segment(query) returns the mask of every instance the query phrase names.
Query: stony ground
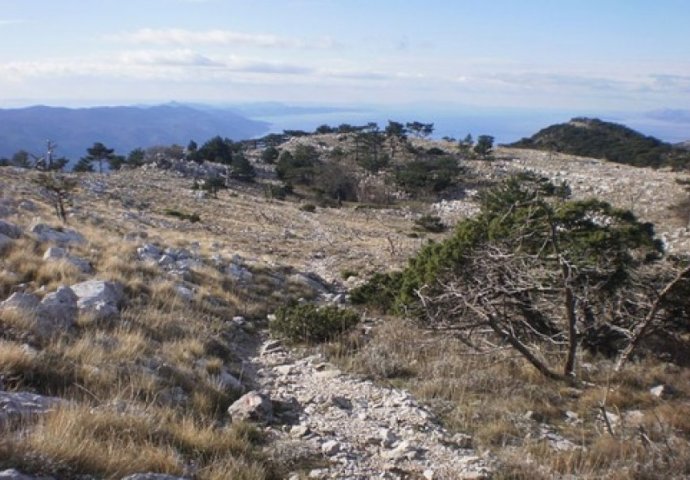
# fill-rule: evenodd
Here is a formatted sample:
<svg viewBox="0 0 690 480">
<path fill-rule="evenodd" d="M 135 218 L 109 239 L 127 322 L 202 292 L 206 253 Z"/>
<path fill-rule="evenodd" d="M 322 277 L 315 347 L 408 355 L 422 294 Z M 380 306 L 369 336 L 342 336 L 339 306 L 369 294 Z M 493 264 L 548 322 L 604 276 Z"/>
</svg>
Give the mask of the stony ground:
<svg viewBox="0 0 690 480">
<path fill-rule="evenodd" d="M 690 251 L 690 212 L 678 212 L 673 208 L 690 195 L 678 181 L 690 179 L 686 173 L 632 167 L 596 159 L 578 157 L 564 154 L 518 149 L 499 148 L 496 152 L 496 160 L 491 162 L 469 161 L 464 164 L 477 180 L 490 181 L 523 171 L 531 171 L 551 179 L 557 183 L 566 181 L 571 188 L 573 196 L 578 199 L 595 198 L 607 201 L 619 208 L 629 209 L 643 220 L 654 223 L 657 231 L 671 251 Z M 465 199 L 437 203 L 434 208 L 444 217 L 450 221 L 470 215 L 478 211 L 474 199 L 478 189 L 470 185 Z"/>
<path fill-rule="evenodd" d="M 277 447 L 296 452 L 311 452 L 325 456 L 326 462 L 306 472 L 309 478 L 367 479 L 376 477 L 390 479 L 413 478 L 438 479 L 469 479 L 488 478 L 487 461 L 470 448 L 471 439 L 461 434 L 452 435 L 438 424 L 433 414 L 405 391 L 381 386 L 367 380 L 343 373 L 318 355 L 300 356 L 271 339 L 265 341 L 258 356 L 250 359 L 256 369 L 258 388 L 270 397 L 278 407 L 276 415 L 283 428 L 273 431 Z"/>
</svg>

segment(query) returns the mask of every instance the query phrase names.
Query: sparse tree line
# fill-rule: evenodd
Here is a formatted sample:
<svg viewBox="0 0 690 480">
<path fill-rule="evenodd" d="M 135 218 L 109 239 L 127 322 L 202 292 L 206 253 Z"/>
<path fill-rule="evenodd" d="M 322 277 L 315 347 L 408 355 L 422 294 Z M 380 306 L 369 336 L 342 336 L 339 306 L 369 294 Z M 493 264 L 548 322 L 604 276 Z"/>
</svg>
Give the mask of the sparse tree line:
<svg viewBox="0 0 690 480">
<path fill-rule="evenodd" d="M 178 145 L 137 148 L 125 155 L 119 154 L 101 142 L 95 142 L 72 167 L 73 172 L 101 172 L 126 168 L 135 168 L 151 163 L 175 161 L 212 162 L 227 166 L 227 177 L 241 181 L 252 181 L 256 175 L 255 169 L 245 153 L 251 149 L 260 151 L 257 161 L 274 166 L 277 176 L 284 184 L 267 189 L 267 196 L 282 198 L 299 190 L 315 196 L 319 202 L 335 206 L 344 201 L 391 202 L 398 191 L 413 197 L 436 195 L 450 188 L 459 188 L 462 171 L 458 162 L 461 158 L 491 159 L 494 138 L 484 134 L 475 141 L 470 134 L 460 141 L 451 140 L 457 147 L 448 151 L 435 147 L 426 149 L 410 141 L 411 138 L 425 139 L 434 133 L 434 124 L 415 121 L 406 123 L 390 121 L 384 128 L 373 122 L 360 126 L 345 124 L 334 127 L 322 124 L 312 132 L 297 130 L 286 130 L 281 134 L 269 134 L 259 139 L 236 142 L 220 136 L 213 137 L 200 145 L 193 140 L 185 147 Z M 9 165 L 46 171 L 63 171 L 70 162 L 64 157 L 56 158 L 54 153 L 57 146 L 49 141 L 46 155 L 38 157 L 21 150 L 8 159 L 0 159 L 0 165 Z M 318 140 L 289 149 L 280 147 L 289 139 L 321 134 L 335 134 L 341 144 L 334 148 L 320 148 Z M 195 181 L 193 188 L 206 190 L 212 194 L 225 186 L 212 179 Z M 362 177 L 381 178 L 380 182 L 362 183 Z"/>
<path fill-rule="evenodd" d="M 92 172 L 97 171 L 101 173 L 106 170 L 118 170 L 124 167 L 136 168 L 152 162 L 168 160 L 186 160 L 202 163 L 206 161 L 221 163 L 230 167 L 231 176 L 243 180 L 248 180 L 254 177 L 255 173 L 251 164 L 244 155 L 245 144 L 217 136 L 208 140 L 200 148 L 195 141 L 190 141 L 187 148 L 178 145 L 150 147 L 146 149 L 136 148 L 127 155 L 117 154 L 113 148 L 108 148 L 103 142 L 96 142 L 90 147 L 86 149 L 86 155 L 80 158 L 72 167 L 73 172 Z M 69 163 L 69 159 L 64 157 L 54 158 L 54 151 L 58 146 L 49 141 L 47 154 L 40 157 L 23 150 L 18 151 L 10 158 L 0 158 L 0 166 L 14 166 L 22 168 L 30 168 L 46 171 L 63 171 Z"/>
</svg>

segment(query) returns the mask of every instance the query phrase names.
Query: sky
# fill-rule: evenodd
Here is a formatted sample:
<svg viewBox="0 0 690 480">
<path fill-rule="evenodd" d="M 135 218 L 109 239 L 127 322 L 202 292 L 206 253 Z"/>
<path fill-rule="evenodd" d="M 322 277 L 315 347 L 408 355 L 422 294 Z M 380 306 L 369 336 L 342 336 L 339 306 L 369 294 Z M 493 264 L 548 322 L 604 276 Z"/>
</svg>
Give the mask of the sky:
<svg viewBox="0 0 690 480">
<path fill-rule="evenodd" d="M 457 105 L 500 108 L 644 111 L 671 109 L 690 111 L 690 0 L 90 0 L 0 0 L 0 108 L 42 104 L 73 106 L 179 102 L 229 103 L 267 101 L 337 105 L 430 105 L 451 108 Z"/>
</svg>

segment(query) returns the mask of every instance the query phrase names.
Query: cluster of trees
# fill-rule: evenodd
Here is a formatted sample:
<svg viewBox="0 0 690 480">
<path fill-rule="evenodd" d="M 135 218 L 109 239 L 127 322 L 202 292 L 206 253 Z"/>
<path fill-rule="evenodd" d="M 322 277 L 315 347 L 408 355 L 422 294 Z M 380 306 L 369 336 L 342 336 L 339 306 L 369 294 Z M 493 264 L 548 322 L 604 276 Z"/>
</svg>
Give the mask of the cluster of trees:
<svg viewBox="0 0 690 480">
<path fill-rule="evenodd" d="M 570 199 L 567 185 L 556 185 L 534 174 L 521 174 L 482 195 L 480 215 L 459 224 L 448 240 L 428 245 L 412 258 L 404 271 L 376 275 L 350 296 L 355 303 L 366 303 L 414 316 L 420 323 L 432 328 L 452 331 L 462 341 L 480 353 L 510 346 L 522 355 L 542 374 L 553 379 L 570 381 L 575 377 L 578 351 L 583 348 L 617 357 L 619 369 L 650 332 L 681 336 L 688 333 L 690 281 L 689 259 L 670 257 L 664 254 L 662 243 L 654 237 L 653 225 L 638 221 L 633 214 L 597 200 L 578 201 Z"/>
<path fill-rule="evenodd" d="M 276 164 L 276 173 L 279 179 L 289 186 L 298 185 L 308 186 L 312 188 L 321 196 L 339 201 L 357 200 L 356 181 L 353 175 L 340 165 L 335 163 L 328 163 L 321 161 L 319 153 L 313 145 L 298 145 L 292 153 L 286 150 L 281 153 Z"/>
<path fill-rule="evenodd" d="M 436 148 L 425 150 L 413 147 L 408 137 L 425 138 L 434 132 L 434 123 L 411 122 L 403 123 L 390 120 L 384 129 L 374 122 L 359 126 L 344 124 L 337 127 L 321 125 L 314 132 L 321 134 L 348 134 L 352 142 L 350 149 L 346 151 L 341 147 L 334 148 L 327 154 L 333 161 L 324 162 L 318 149 L 312 146 L 300 145 L 293 151 L 279 151 L 273 141 L 276 133 L 259 140 L 266 145 L 260 158 L 267 164 L 275 164 L 278 177 L 289 186 L 298 185 L 306 186 L 324 196 L 339 200 L 357 200 L 358 181 L 349 170 L 343 167 L 341 160 L 346 157 L 366 172 L 376 174 L 386 171 L 389 183 L 413 196 L 421 196 L 437 194 L 457 184 L 462 172 L 458 163 L 458 155 Z M 464 140 L 458 143 L 461 156 L 487 159 L 491 157 L 493 145 L 493 136 L 481 135 L 475 143 L 469 134 Z M 283 135 L 302 136 L 308 133 L 301 131 L 285 131 Z M 398 160 L 403 152 L 408 159 L 411 155 L 414 160 L 403 162 Z"/>
<path fill-rule="evenodd" d="M 217 136 L 208 140 L 200 147 L 192 140 L 186 148 L 178 145 L 150 147 L 146 149 L 138 148 L 131 151 L 127 156 L 116 154 L 115 149 L 107 147 L 103 142 L 96 142 L 86 150 L 87 154 L 74 164 L 73 171 L 78 172 L 92 172 L 96 170 L 101 173 L 106 169 L 113 170 L 118 170 L 124 166 L 137 167 L 156 160 L 186 160 L 202 163 L 206 161 L 215 162 L 228 165 L 231 178 L 248 181 L 255 177 L 255 170 L 244 154 L 244 145 L 223 137 Z M 48 153 L 42 157 L 35 156 L 24 150 L 18 152 L 8 159 L 0 159 L 0 165 L 13 166 L 24 168 L 35 168 L 40 170 L 55 171 L 63 170 L 70 161 L 64 157 L 54 158 L 53 154 L 56 147 L 52 142 L 48 142 Z"/>
</svg>

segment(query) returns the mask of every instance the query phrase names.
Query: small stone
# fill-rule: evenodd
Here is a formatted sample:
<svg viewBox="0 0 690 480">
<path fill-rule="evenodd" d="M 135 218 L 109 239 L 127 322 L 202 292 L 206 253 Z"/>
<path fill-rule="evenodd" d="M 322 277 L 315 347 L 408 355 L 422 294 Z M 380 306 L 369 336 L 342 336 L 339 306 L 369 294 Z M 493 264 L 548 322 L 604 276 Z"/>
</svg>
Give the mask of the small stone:
<svg viewBox="0 0 690 480">
<path fill-rule="evenodd" d="M 255 391 L 251 391 L 241 397 L 231 405 L 228 409 L 232 421 L 252 420 L 262 422 L 270 420 L 273 414 L 273 406 L 271 401 L 267 395 Z"/>
<path fill-rule="evenodd" d="M 662 384 L 654 387 L 649 390 L 652 395 L 658 398 L 667 399 L 671 398 L 676 395 L 677 392 L 675 388 L 670 385 L 666 384 Z"/>
<path fill-rule="evenodd" d="M 566 411 L 565 414 L 566 418 L 566 422 L 570 423 L 574 423 L 579 421 L 579 416 L 576 412 L 572 411 Z"/>
<path fill-rule="evenodd" d="M 379 432 L 381 441 L 380 440 L 381 445 L 385 448 L 392 448 L 395 443 L 399 440 L 399 437 L 393 433 L 390 429 L 383 429 Z"/>
<path fill-rule="evenodd" d="M 293 372 L 293 366 L 291 365 L 283 365 L 279 366 L 276 366 L 274 370 L 280 375 L 284 376 L 288 376 L 292 374 Z"/>
<path fill-rule="evenodd" d="M 427 480 L 434 480 L 435 476 L 435 474 L 434 470 L 428 469 L 423 472 L 423 477 Z"/>
<path fill-rule="evenodd" d="M 299 424 L 301 425 L 296 425 L 291 428 L 290 431 L 290 435 L 294 437 L 299 438 L 303 437 L 309 434 L 310 430 L 308 426 L 303 424 Z"/>
<path fill-rule="evenodd" d="M 353 406 L 351 401 L 347 398 L 342 396 L 332 396 L 331 399 L 331 403 L 335 406 L 343 410 L 351 410 Z"/>
<path fill-rule="evenodd" d="M 162 267 L 167 267 L 173 265 L 175 262 L 174 258 L 169 255 L 162 255 L 158 260 L 158 265 Z"/>
<path fill-rule="evenodd" d="M 324 454 L 328 456 L 332 456 L 336 454 L 340 451 L 340 445 L 337 441 L 333 440 L 331 440 L 326 442 L 321 445 L 321 449 Z"/>
<path fill-rule="evenodd" d="M 282 350 L 282 342 L 279 340 L 270 340 L 264 344 L 261 350 L 261 355 L 263 355 L 274 352 L 280 350 Z"/>
</svg>

